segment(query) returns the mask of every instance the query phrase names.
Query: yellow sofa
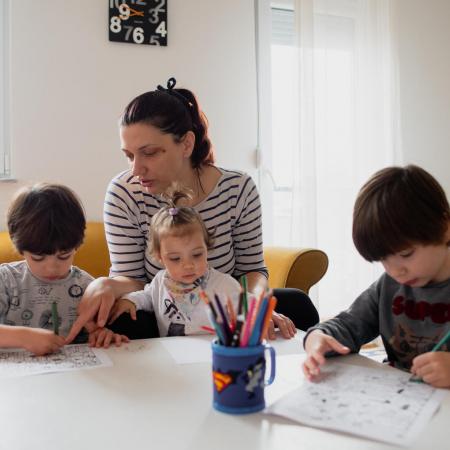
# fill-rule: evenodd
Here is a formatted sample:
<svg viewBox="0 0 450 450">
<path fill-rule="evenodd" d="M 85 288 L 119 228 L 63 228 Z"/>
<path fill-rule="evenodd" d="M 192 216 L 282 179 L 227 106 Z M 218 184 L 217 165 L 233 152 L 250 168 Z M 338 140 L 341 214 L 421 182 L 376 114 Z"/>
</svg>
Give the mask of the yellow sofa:
<svg viewBox="0 0 450 450">
<path fill-rule="evenodd" d="M 308 294 L 310 288 L 324 276 L 328 267 L 328 259 L 326 254 L 321 250 L 309 248 L 300 249 L 296 248 L 265 247 L 264 252 L 265 259 L 269 272 L 269 285 L 273 288 L 282 288 L 286 287 L 297 288 Z M 74 264 L 85 270 L 95 277 L 108 275 L 110 263 L 104 232 L 103 222 L 88 222 L 84 242 L 75 256 Z M 6 231 L 0 233 L 0 263 L 16 261 L 22 259 L 21 255 L 17 253 Z"/>
</svg>

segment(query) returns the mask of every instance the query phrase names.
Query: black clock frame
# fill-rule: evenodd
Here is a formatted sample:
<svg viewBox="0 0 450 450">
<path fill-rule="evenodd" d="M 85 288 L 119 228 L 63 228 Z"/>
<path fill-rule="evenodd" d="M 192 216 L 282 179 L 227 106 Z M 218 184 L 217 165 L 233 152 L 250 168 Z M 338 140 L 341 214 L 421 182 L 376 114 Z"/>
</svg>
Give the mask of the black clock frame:
<svg viewBox="0 0 450 450">
<path fill-rule="evenodd" d="M 167 9 L 168 0 L 108 0 L 109 6 L 109 40 L 115 42 L 122 42 L 140 44 L 167 46 Z"/>
</svg>

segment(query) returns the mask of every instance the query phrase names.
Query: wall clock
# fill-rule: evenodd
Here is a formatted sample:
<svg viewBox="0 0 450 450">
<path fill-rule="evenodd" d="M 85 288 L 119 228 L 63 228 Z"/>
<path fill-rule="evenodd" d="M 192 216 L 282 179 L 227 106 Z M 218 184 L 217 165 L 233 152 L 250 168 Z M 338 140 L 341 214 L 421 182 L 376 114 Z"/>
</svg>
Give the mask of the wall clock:
<svg viewBox="0 0 450 450">
<path fill-rule="evenodd" d="M 167 46 L 167 6 L 168 0 L 109 0 L 109 40 L 116 42 Z"/>
</svg>

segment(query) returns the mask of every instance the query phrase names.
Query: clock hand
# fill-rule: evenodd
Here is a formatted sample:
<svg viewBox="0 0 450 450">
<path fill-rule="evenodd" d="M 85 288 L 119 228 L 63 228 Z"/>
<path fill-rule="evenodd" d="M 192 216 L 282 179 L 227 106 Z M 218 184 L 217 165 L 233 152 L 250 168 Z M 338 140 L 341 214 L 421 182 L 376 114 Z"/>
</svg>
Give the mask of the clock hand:
<svg viewBox="0 0 450 450">
<path fill-rule="evenodd" d="M 139 16 L 144 17 L 144 13 L 143 11 L 139 11 L 134 9 L 130 7 L 129 6 L 130 13 L 130 17 L 135 16 Z"/>
</svg>

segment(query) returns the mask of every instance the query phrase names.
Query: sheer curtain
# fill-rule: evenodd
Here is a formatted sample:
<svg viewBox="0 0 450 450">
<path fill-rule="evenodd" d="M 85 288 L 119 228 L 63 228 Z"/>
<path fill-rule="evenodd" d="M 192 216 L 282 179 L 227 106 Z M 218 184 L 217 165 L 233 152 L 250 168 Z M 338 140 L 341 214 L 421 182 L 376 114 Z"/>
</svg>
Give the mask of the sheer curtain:
<svg viewBox="0 0 450 450">
<path fill-rule="evenodd" d="M 274 243 L 279 245 L 319 247 L 328 254 L 330 261 L 328 273 L 311 294 L 322 317 L 332 316 L 348 306 L 359 293 L 370 285 L 381 273 L 381 266 L 366 263 L 354 248 L 351 236 L 353 206 L 358 190 L 372 173 L 384 166 L 401 163 L 399 131 L 399 116 L 396 66 L 389 4 L 389 0 L 294 0 L 294 44 L 291 48 L 292 56 L 292 74 L 277 74 L 276 59 L 272 51 L 272 84 L 283 83 L 293 99 L 290 109 L 280 116 L 277 107 L 276 89 L 272 89 L 274 113 L 273 161 L 273 173 L 276 184 L 284 186 L 283 202 L 275 201 L 278 206 L 278 220 L 275 216 L 275 234 Z M 283 120 L 291 124 L 289 130 L 281 139 L 291 141 L 291 150 L 285 150 L 276 139 L 276 121 Z"/>
</svg>

